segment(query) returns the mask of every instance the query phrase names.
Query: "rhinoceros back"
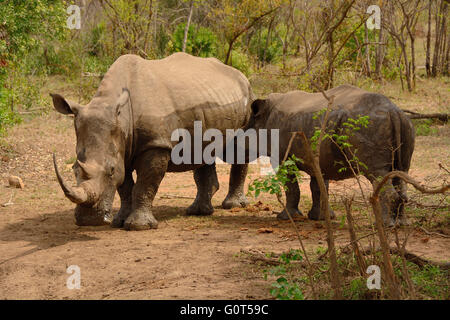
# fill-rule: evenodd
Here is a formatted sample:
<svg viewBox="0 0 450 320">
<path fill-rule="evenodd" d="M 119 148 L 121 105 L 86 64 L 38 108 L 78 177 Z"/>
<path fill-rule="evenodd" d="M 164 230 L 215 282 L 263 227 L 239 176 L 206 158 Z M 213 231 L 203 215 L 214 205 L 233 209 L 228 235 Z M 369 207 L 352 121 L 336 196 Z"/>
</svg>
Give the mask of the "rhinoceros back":
<svg viewBox="0 0 450 320">
<path fill-rule="evenodd" d="M 235 69 L 225 65 L 215 59 L 194 57 L 183 53 L 178 53 L 161 60 L 147 60 L 141 59 L 136 65 L 135 75 L 130 79 L 129 84 L 135 117 L 136 125 L 148 139 L 147 143 L 171 148 L 174 143 L 170 141 L 171 133 L 178 128 L 188 129 L 193 134 L 194 121 L 202 121 L 203 131 L 213 127 L 225 133 L 225 129 L 235 129 L 243 127 L 248 120 L 250 112 L 249 106 L 252 99 L 252 94 L 249 82 L 242 73 Z"/>
<path fill-rule="evenodd" d="M 129 91 L 133 112 L 135 130 L 138 135 L 138 145 L 142 148 L 155 147 L 172 148 L 175 143 L 171 141 L 171 133 L 178 128 L 188 129 L 193 135 L 194 121 L 202 121 L 203 132 L 210 128 L 215 128 L 225 133 L 225 129 L 235 129 L 243 127 L 249 119 L 251 102 L 253 96 L 249 82 L 241 72 L 213 58 L 201 58 L 182 53 L 177 53 L 160 60 L 147 60 L 135 55 L 125 55 L 118 58 L 105 75 L 96 96 L 107 99 L 118 96 L 125 86 Z"/>
</svg>

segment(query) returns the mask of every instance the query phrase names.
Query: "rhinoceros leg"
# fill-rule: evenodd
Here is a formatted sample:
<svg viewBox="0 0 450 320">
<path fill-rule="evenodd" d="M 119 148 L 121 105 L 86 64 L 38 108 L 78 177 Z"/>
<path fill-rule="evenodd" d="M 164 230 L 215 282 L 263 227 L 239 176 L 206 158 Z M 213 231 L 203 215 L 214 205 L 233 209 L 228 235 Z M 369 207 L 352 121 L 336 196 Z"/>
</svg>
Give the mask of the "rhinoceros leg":
<svg viewBox="0 0 450 320">
<path fill-rule="evenodd" d="M 158 224 L 151 211 L 153 201 L 158 189 L 167 169 L 170 158 L 170 151 L 158 149 L 148 151 L 136 159 L 135 163 L 135 167 L 137 174 L 137 180 L 132 191 L 132 209 L 131 213 L 125 221 L 124 226 L 125 230 L 144 230 L 153 228 L 157 228 Z"/>
<path fill-rule="evenodd" d="M 384 185 L 384 186 L 379 195 L 382 214 L 383 224 L 388 227 L 393 226 L 397 223 L 405 224 L 406 218 L 401 213 L 403 202 L 399 194 L 391 180 Z M 372 176 L 378 177 L 382 177 L 386 175 L 389 171 L 382 171 L 375 174 Z M 374 187 L 375 188 L 380 180 L 373 178 L 369 179 Z"/>
<path fill-rule="evenodd" d="M 244 207 L 249 203 L 245 196 L 244 189 L 245 180 L 247 175 L 248 169 L 248 164 L 233 164 L 231 167 L 229 185 L 229 190 L 227 195 L 225 199 L 222 203 L 222 207 L 225 209 L 230 209 L 234 207 Z"/>
<path fill-rule="evenodd" d="M 300 189 L 298 183 L 295 179 L 295 176 L 289 176 L 289 179 L 295 182 L 289 182 L 286 184 L 287 188 L 286 193 L 286 207 L 292 217 L 293 218 L 297 217 L 302 216 L 302 212 L 298 209 L 298 205 L 300 200 Z M 289 218 L 288 213 L 284 210 L 277 215 L 277 219 L 284 220 L 288 220 Z"/>
<path fill-rule="evenodd" d="M 197 188 L 197 194 L 193 204 L 187 208 L 187 215 L 211 215 L 214 211 L 211 201 L 212 196 L 216 193 L 219 188 L 219 184 L 217 176 L 215 163 L 211 165 L 205 165 L 201 167 L 194 170 L 194 178 Z"/>
<path fill-rule="evenodd" d="M 320 209 L 320 194 L 321 194 L 319 186 L 316 178 L 312 176 L 311 175 L 310 188 L 313 202 L 311 210 L 308 213 L 308 218 L 312 220 L 323 220 L 326 218 L 321 214 Z M 331 218 L 335 218 L 335 213 L 329 206 L 329 210 Z M 325 179 L 325 183 L 327 191 L 328 193 L 329 185 L 329 181 Z"/>
<path fill-rule="evenodd" d="M 112 221 L 111 226 L 115 228 L 119 228 L 123 227 L 125 221 L 131 213 L 132 209 L 132 192 L 134 184 L 132 175 L 132 171 L 126 171 L 125 178 L 123 184 L 118 188 L 118 192 L 121 200 L 121 206 L 119 211 L 114 217 Z"/>
<path fill-rule="evenodd" d="M 392 182 L 399 196 L 398 200 L 397 201 L 394 205 L 394 215 L 396 215 L 398 223 L 401 225 L 410 225 L 409 221 L 404 213 L 404 205 L 408 202 L 407 191 L 407 184 L 402 181 L 401 179 L 395 178 L 394 178 Z"/>
</svg>

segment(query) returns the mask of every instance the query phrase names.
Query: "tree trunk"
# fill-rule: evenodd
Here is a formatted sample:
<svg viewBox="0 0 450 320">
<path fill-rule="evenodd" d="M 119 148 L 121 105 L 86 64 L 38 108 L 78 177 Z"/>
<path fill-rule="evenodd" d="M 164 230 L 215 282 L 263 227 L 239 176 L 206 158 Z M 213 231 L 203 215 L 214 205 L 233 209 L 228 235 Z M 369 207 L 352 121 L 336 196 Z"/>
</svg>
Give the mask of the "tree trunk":
<svg viewBox="0 0 450 320">
<path fill-rule="evenodd" d="M 411 68 L 410 68 L 412 84 L 413 90 L 416 86 L 416 75 L 415 71 L 416 67 L 415 60 L 415 40 L 414 35 L 411 35 L 410 42 L 411 40 Z"/>
<path fill-rule="evenodd" d="M 410 74 L 411 67 L 407 54 L 405 43 L 403 39 L 402 40 L 400 44 L 402 51 L 403 58 L 404 62 L 405 70 L 405 74 L 408 91 L 411 92 L 412 90 L 412 85 L 411 76 L 411 72 Z"/>
<path fill-rule="evenodd" d="M 375 70 L 376 76 L 380 81 L 382 78 L 382 74 L 381 74 L 384 57 L 385 50 L 384 41 L 385 41 L 384 36 L 384 28 L 381 23 L 379 33 L 378 41 L 379 43 L 377 47 L 376 54 L 376 63 Z"/>
<path fill-rule="evenodd" d="M 369 77 L 371 76 L 371 72 L 370 57 L 370 51 L 369 38 L 367 25 L 365 23 L 365 40 L 364 40 L 366 44 L 365 47 L 366 52 L 365 53 L 366 76 Z"/>
<path fill-rule="evenodd" d="M 268 28 L 268 32 L 264 49 L 263 56 L 263 62 L 262 60 L 263 66 L 266 64 L 266 58 L 267 50 L 270 42 L 271 32 L 272 34 L 273 24 L 275 19 L 275 15 L 270 21 L 269 27 Z"/>
<path fill-rule="evenodd" d="M 188 36 L 189 28 L 190 25 L 193 12 L 193 7 L 194 9 L 193 2 L 194 4 L 193 0 L 190 1 L 190 6 L 189 13 L 187 21 L 184 32 L 184 35 L 182 47 L 182 52 L 185 52 L 186 50 L 186 45 Z"/>
<path fill-rule="evenodd" d="M 436 11 L 436 29 L 435 42 L 433 58 L 432 72 L 432 76 L 435 77 L 440 73 L 441 66 L 439 64 L 440 60 L 441 46 L 443 33 L 443 29 L 445 20 L 445 15 L 444 17 L 445 11 L 447 5 L 446 0 L 442 0 Z"/>
<path fill-rule="evenodd" d="M 426 67 L 427 77 L 430 77 L 431 75 L 430 57 L 431 53 L 430 51 L 431 49 L 431 16 L 432 0 L 427 0 L 429 1 L 428 6 L 428 19 L 426 45 Z"/>
<path fill-rule="evenodd" d="M 223 62 L 227 65 L 232 65 L 231 59 L 232 57 L 232 49 L 235 39 L 234 39 L 229 42 L 229 47 L 226 55 L 225 62 Z"/>
<path fill-rule="evenodd" d="M 333 32 L 329 32 L 328 37 L 329 54 L 328 55 L 328 67 L 327 78 L 328 76 L 327 82 L 326 89 L 329 89 L 333 87 L 334 83 L 334 47 L 333 36 Z"/>
</svg>

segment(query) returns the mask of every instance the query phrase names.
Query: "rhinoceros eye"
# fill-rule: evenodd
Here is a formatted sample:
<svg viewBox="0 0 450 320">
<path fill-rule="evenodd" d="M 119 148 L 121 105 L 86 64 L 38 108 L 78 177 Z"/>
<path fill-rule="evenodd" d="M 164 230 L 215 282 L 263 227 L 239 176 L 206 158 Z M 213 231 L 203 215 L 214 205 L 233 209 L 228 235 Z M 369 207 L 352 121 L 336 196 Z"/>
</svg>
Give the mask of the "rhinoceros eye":
<svg viewBox="0 0 450 320">
<path fill-rule="evenodd" d="M 107 175 L 110 177 L 112 177 L 114 175 L 115 171 L 115 167 L 113 166 L 109 166 L 107 171 Z"/>
</svg>

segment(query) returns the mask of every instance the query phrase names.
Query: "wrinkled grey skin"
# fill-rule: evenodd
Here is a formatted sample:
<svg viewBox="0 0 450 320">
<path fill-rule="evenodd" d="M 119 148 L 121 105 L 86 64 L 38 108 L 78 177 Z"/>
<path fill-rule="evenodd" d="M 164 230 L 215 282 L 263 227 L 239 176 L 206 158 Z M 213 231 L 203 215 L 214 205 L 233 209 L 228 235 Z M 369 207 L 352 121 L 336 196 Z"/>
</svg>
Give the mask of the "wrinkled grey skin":
<svg viewBox="0 0 450 320">
<path fill-rule="evenodd" d="M 54 165 L 58 180 L 67 198 L 76 203 L 75 216 L 77 225 L 99 225 L 111 222 L 113 227 L 123 227 L 128 230 L 143 230 L 157 227 L 158 223 L 151 210 L 154 197 L 166 172 L 178 172 L 193 170 L 198 192 L 194 202 L 187 210 L 188 215 L 209 215 L 213 213 L 211 198 L 219 188 L 215 164 L 187 164 L 175 165 L 171 160 L 171 150 L 179 141 L 171 141 L 171 133 L 182 127 L 190 132 L 193 140 L 194 121 L 202 121 L 203 132 L 210 128 L 217 128 L 225 136 L 225 130 L 242 128 L 248 121 L 253 96 L 249 82 L 241 72 L 212 58 L 197 58 L 181 52 L 161 60 L 146 60 L 134 55 L 125 55 L 116 60 L 105 75 L 96 94 L 89 104 L 83 106 L 68 101 L 58 94 L 52 94 L 54 107 L 60 113 L 73 115 L 77 141 L 76 148 L 77 160 L 73 167 L 77 182 L 77 187 L 69 186 L 60 175 L 54 157 Z M 226 209 L 248 204 L 243 191 L 248 167 L 244 164 L 231 166 L 229 193 L 221 205 Z M 117 189 L 121 200 L 120 211 L 112 218 L 112 203 Z M 133 180 L 133 170 L 137 175 L 137 180 Z M 202 149 L 210 142 L 204 142 Z"/>
<path fill-rule="evenodd" d="M 360 160 L 366 165 L 368 169 L 361 168 L 362 173 L 375 186 L 379 178 L 394 170 L 408 172 L 415 142 L 413 126 L 408 117 L 386 97 L 382 95 L 368 92 L 349 85 L 343 85 L 325 92 L 329 96 L 334 96 L 334 109 L 330 112 L 326 130 L 334 130 L 339 133 L 343 123 L 349 118 L 356 119 L 360 116 L 369 116 L 369 123 L 368 128 L 357 131 L 350 137 L 348 142 L 353 145 L 352 149 Z M 327 107 L 327 101 L 321 93 L 307 93 L 299 91 L 294 91 L 284 94 L 272 94 L 266 99 L 255 100 L 252 105 L 252 114 L 247 128 L 264 129 L 280 129 L 280 146 L 279 159 L 283 159 L 291 136 L 291 132 L 303 131 L 308 138 L 312 137 L 316 128 L 320 128 L 321 119 L 313 119 L 314 113 Z M 396 222 L 407 225 L 407 220 L 403 213 L 403 203 L 407 201 L 405 184 L 395 178 L 387 184 L 381 195 L 382 212 L 385 225 L 391 226 Z M 350 168 L 342 172 L 337 171 L 347 163 L 341 151 L 329 139 L 322 142 L 320 153 L 320 165 L 328 189 L 328 180 L 340 180 L 353 177 Z M 308 214 L 309 219 L 320 220 L 325 219 L 320 213 L 320 190 L 310 164 L 306 162 L 298 165 L 299 169 L 308 173 L 311 177 L 310 185 L 313 201 L 312 207 Z M 300 190 L 297 183 L 288 183 L 287 200 L 287 207 L 290 213 L 296 215 L 303 215 L 298 208 L 300 197 Z M 307 158 L 299 136 L 293 142 L 289 155 L 293 154 L 303 160 Z M 278 215 L 278 219 L 288 219 L 287 213 L 283 211 Z M 351 159 L 351 155 L 347 152 L 347 157 Z"/>
</svg>

